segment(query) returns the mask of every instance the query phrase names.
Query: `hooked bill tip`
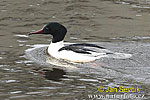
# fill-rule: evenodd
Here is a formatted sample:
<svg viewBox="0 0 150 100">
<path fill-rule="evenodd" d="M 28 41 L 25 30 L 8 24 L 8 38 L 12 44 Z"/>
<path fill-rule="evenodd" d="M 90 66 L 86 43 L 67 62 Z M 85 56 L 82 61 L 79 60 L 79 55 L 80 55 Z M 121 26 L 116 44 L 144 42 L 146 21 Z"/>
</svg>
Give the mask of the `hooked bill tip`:
<svg viewBox="0 0 150 100">
<path fill-rule="evenodd" d="M 32 35 L 32 32 L 31 32 L 29 33 L 28 34 L 28 35 Z"/>
</svg>

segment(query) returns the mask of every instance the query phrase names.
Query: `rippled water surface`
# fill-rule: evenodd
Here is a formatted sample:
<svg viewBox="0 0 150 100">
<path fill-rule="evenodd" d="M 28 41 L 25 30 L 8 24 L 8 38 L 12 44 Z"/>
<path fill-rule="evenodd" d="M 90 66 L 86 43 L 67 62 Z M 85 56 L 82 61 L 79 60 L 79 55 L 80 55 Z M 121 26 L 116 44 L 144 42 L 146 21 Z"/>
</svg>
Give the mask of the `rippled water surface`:
<svg viewBox="0 0 150 100">
<path fill-rule="evenodd" d="M 0 3 L 0 75 L 0 100 L 96 100 L 99 98 L 89 98 L 89 95 L 123 94 L 118 92 L 108 93 L 104 92 L 100 93 L 97 88 L 102 85 L 105 89 L 108 87 L 117 88 L 121 85 L 128 88 L 134 86 L 138 86 L 140 89 L 140 93 L 135 93 L 136 95 L 140 94 L 144 95 L 148 99 L 150 95 L 150 34 L 150 0 L 1 0 Z M 27 36 L 28 32 L 42 28 L 46 23 L 56 21 L 61 23 L 67 27 L 68 33 L 66 36 L 65 41 L 71 43 L 75 42 L 80 43 L 78 42 L 94 43 L 98 45 L 103 46 L 113 51 L 132 54 L 133 56 L 128 59 L 114 59 L 104 58 L 88 63 L 73 64 L 68 62 L 59 61 L 53 58 L 47 57 L 45 50 L 52 37 L 50 36 L 41 35 Z"/>
</svg>

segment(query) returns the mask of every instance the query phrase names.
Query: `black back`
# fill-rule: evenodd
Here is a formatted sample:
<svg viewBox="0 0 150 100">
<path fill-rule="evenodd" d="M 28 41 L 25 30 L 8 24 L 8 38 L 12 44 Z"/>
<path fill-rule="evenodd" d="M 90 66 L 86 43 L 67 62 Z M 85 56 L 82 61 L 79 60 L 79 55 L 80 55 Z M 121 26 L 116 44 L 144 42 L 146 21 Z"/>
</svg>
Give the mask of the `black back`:
<svg viewBox="0 0 150 100">
<path fill-rule="evenodd" d="M 77 53 L 88 54 L 92 54 L 88 51 L 96 52 L 96 51 L 89 49 L 83 47 L 93 47 L 101 49 L 106 49 L 104 48 L 94 44 L 80 43 L 82 44 L 71 44 L 71 45 L 60 48 L 59 51 L 66 50 L 70 51 L 68 50 L 73 51 Z"/>
</svg>

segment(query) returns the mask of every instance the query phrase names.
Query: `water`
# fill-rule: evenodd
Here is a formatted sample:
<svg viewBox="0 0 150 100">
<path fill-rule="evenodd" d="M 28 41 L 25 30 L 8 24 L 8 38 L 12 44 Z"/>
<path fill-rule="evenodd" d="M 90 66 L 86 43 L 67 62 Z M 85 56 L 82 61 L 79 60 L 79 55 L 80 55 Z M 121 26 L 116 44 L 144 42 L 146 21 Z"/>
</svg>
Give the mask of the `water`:
<svg viewBox="0 0 150 100">
<path fill-rule="evenodd" d="M 22 1 L 18 0 L 1 0 L 0 3 L 0 74 L 0 99 L 3 100 L 56 100 L 93 100 L 87 95 L 97 95 L 101 94 L 106 95 L 106 92 L 100 93 L 98 90 L 99 85 L 105 88 L 110 87 L 118 87 L 122 85 L 126 87 L 139 86 L 140 88 L 140 94 L 144 94 L 148 100 L 150 93 L 150 70 L 150 65 L 149 61 L 150 57 L 149 53 L 150 45 L 149 31 L 150 23 L 149 14 L 150 4 L 150 0 L 76 0 L 57 0 L 53 1 L 49 0 L 26 0 Z M 82 64 L 77 64 L 63 63 L 63 65 L 54 65 L 42 63 L 36 59 L 30 59 L 25 56 L 25 50 L 32 48 L 36 44 L 37 46 L 42 48 L 50 42 L 51 36 L 40 35 L 28 36 L 27 33 L 33 30 L 39 29 L 48 22 L 52 21 L 56 21 L 61 23 L 67 27 L 68 31 L 65 41 L 71 43 L 75 42 L 82 43 L 80 42 L 96 43 L 113 51 L 120 52 L 129 53 L 134 56 L 129 59 L 124 60 L 103 58 L 94 62 Z M 37 58 L 36 52 L 32 58 Z M 41 50 L 40 52 L 44 54 L 40 48 L 35 51 Z M 113 94 L 123 94 L 118 92 Z"/>
</svg>

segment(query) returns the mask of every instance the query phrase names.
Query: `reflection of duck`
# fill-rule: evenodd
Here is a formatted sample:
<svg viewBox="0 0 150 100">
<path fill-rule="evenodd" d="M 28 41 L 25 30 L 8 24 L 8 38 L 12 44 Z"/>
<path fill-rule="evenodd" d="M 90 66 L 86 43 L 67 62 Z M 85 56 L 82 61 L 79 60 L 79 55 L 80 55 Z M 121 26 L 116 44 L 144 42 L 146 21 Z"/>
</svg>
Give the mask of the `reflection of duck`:
<svg viewBox="0 0 150 100">
<path fill-rule="evenodd" d="M 84 43 L 78 44 L 73 44 L 66 46 L 65 47 L 63 41 L 65 36 L 67 32 L 67 30 L 64 26 L 60 24 L 55 22 L 50 22 L 52 23 L 49 23 L 41 29 L 37 31 L 29 33 L 30 35 L 33 34 L 44 34 L 49 35 L 49 34 L 53 36 L 53 38 L 47 50 L 48 50 L 48 54 L 49 54 L 54 57 L 58 59 L 63 59 L 68 60 L 74 62 L 87 62 L 92 61 L 98 59 L 102 57 L 107 57 L 109 55 L 115 54 L 115 53 L 108 50 L 104 48 L 94 44 L 88 44 Z M 130 55 L 128 54 L 128 56 L 132 56 Z M 124 58 L 128 58 L 130 57 L 126 57 Z"/>
<path fill-rule="evenodd" d="M 67 73 L 63 71 L 65 70 L 54 68 L 52 69 L 54 70 L 42 70 L 44 73 L 44 77 L 49 80 L 59 81 L 61 77 L 62 78 L 66 78 L 62 75 L 65 75 Z"/>
</svg>

